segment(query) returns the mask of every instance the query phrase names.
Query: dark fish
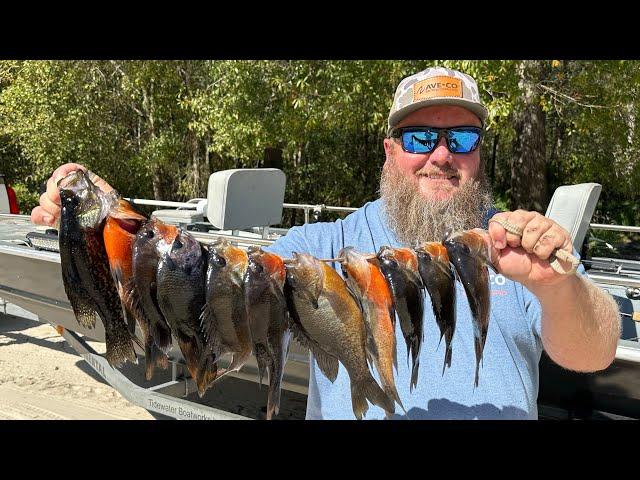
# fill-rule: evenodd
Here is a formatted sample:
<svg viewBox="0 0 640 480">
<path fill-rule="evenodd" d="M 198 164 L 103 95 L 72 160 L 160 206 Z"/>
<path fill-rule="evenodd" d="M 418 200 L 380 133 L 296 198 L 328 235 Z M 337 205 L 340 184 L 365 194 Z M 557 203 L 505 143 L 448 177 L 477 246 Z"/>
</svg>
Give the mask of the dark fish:
<svg viewBox="0 0 640 480">
<path fill-rule="evenodd" d="M 148 335 L 145 341 L 145 354 L 147 358 L 147 378 L 150 379 L 153 372 L 153 366 L 158 363 L 163 364 L 165 358 L 172 345 L 171 330 L 160 308 L 158 297 L 157 280 L 157 272 L 160 259 L 160 252 L 165 252 L 169 250 L 178 232 L 176 226 L 168 225 L 156 219 L 152 219 L 139 230 L 134 241 L 132 258 L 133 274 L 133 291 L 142 316 L 148 324 Z"/>
<path fill-rule="evenodd" d="M 261 384 L 265 371 L 268 373 L 269 389 L 267 411 L 267 419 L 271 419 L 273 415 L 278 413 L 280 400 L 280 387 L 288 349 L 290 333 L 287 327 L 287 312 L 283 289 L 286 274 L 283 260 L 277 255 L 264 251 L 256 247 L 248 249 L 248 266 L 244 281 L 246 305 L 253 345 L 253 350 L 257 361 Z"/>
<path fill-rule="evenodd" d="M 381 380 L 385 392 L 389 398 L 396 401 L 404 409 L 395 385 L 392 366 L 397 365 L 396 339 L 394 329 L 394 322 L 395 316 L 391 293 L 383 274 L 377 266 L 367 260 L 367 256 L 358 252 L 352 247 L 345 247 L 339 253 L 338 258 L 342 259 L 341 267 L 348 286 L 359 301 L 363 311 L 365 323 L 367 330 L 367 351 L 372 359 Z"/>
<path fill-rule="evenodd" d="M 200 328 L 200 315 L 205 304 L 205 279 L 207 262 L 205 250 L 195 238 L 187 232 L 178 229 L 178 234 L 170 241 L 171 234 L 164 239 L 169 249 L 159 249 L 160 259 L 157 272 L 157 292 L 160 309 L 178 343 L 192 377 L 196 380 L 199 394 L 201 398 L 208 387 L 217 377 L 217 367 L 211 358 L 209 362 L 203 361 L 205 343 L 203 334 Z"/>
<path fill-rule="evenodd" d="M 479 367 L 486 339 L 489 323 L 490 300 L 489 285 L 489 276 L 487 268 L 488 262 L 487 246 L 483 238 L 478 234 L 472 231 L 467 231 L 449 236 L 443 243 L 463 285 L 468 299 L 473 319 L 476 359 L 476 365 L 475 386 L 478 387 L 479 375 Z"/>
<path fill-rule="evenodd" d="M 103 234 L 103 239 L 111 270 L 124 310 L 124 314 L 128 324 L 131 334 L 135 334 L 135 321 L 139 324 L 143 334 L 146 364 L 146 379 L 151 380 L 154 364 L 166 369 L 168 365 L 168 359 L 150 339 L 149 322 L 143 314 L 133 284 L 133 245 L 138 231 L 146 220 L 144 216 L 136 212 L 129 203 L 119 197 L 110 211 L 105 223 Z"/>
<path fill-rule="evenodd" d="M 452 341 L 456 324 L 456 292 L 454 267 L 450 264 L 446 249 L 441 243 L 429 242 L 416 249 L 419 271 L 424 285 L 430 297 L 435 318 L 441 334 L 440 343 L 444 335 L 446 347 L 443 368 L 443 375 L 446 367 L 451 367 L 452 353 Z"/>
<path fill-rule="evenodd" d="M 216 359 L 225 354 L 233 355 L 232 361 L 224 372 L 219 372 L 218 379 L 226 373 L 239 370 L 249 358 L 252 350 L 251 336 L 244 299 L 243 282 L 248 264 L 248 257 L 245 250 L 234 246 L 226 240 L 220 240 L 209 246 L 208 265 L 206 279 L 206 303 L 201 316 L 201 325 L 206 341 L 206 353 Z"/>
<path fill-rule="evenodd" d="M 366 348 L 366 330 L 362 313 L 356 300 L 348 290 L 345 283 L 333 268 L 309 255 L 294 253 L 294 259 L 286 263 L 287 279 L 285 285 L 285 294 L 290 315 L 291 329 L 295 337 L 312 351 L 322 372 L 333 382 L 338 374 L 338 361 L 344 365 L 350 377 L 352 407 L 356 418 L 361 419 L 368 410 L 367 400 L 389 412 L 394 412 L 394 403 L 376 383 L 367 365 Z"/>
<path fill-rule="evenodd" d="M 412 370 L 410 390 L 417 385 L 420 349 L 423 337 L 423 297 L 422 282 L 418 270 L 418 262 L 416 253 L 412 250 L 407 248 L 393 248 L 383 245 L 377 255 L 381 269 L 391 290 L 394 307 L 399 319 L 401 328 L 407 347 L 407 355 L 411 354 L 412 360 Z"/>
<path fill-rule="evenodd" d="M 58 183 L 61 201 L 61 213 L 59 237 L 61 264 L 64 287 L 78 322 L 88 328 L 95 328 L 95 316 L 97 312 L 105 326 L 106 344 L 106 358 L 110 365 L 118 368 L 127 360 L 137 363 L 131 337 L 123 316 L 123 311 L 119 296 L 109 268 L 109 264 L 103 241 L 104 221 L 111 206 L 114 197 L 103 192 L 92 183 L 84 172 L 76 171 L 61 179 Z"/>
</svg>

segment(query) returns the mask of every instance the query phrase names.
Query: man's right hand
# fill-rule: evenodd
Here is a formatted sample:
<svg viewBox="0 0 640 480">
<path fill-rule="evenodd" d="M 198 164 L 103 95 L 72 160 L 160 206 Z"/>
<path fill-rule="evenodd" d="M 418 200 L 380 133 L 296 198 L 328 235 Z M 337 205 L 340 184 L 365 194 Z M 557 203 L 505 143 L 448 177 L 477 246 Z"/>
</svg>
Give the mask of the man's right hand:
<svg viewBox="0 0 640 480">
<path fill-rule="evenodd" d="M 87 172 L 87 168 L 82 165 L 74 163 L 69 163 L 58 167 L 47 181 L 46 190 L 40 197 L 40 204 L 33 209 L 31 213 L 31 221 L 35 224 L 50 226 L 55 226 L 60 215 L 61 209 L 61 203 L 57 183 L 61 179 L 73 171 L 80 170 Z M 110 192 L 113 188 L 109 184 L 96 175 L 92 180 L 95 185 L 105 192 Z"/>
</svg>

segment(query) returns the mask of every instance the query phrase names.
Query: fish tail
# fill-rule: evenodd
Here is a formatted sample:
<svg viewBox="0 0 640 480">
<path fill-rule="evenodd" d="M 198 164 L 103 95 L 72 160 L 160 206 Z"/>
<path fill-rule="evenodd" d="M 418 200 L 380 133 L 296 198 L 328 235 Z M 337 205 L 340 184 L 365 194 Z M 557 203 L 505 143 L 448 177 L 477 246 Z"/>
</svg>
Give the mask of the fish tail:
<svg viewBox="0 0 640 480">
<path fill-rule="evenodd" d="M 364 417 L 368 409 L 367 399 L 373 404 L 384 409 L 387 414 L 391 414 L 395 413 L 395 405 L 393 399 L 389 397 L 387 393 L 381 389 L 372 376 L 368 375 L 367 377 L 351 385 L 352 405 L 354 413 L 359 420 Z"/>
<path fill-rule="evenodd" d="M 127 325 L 128 330 L 132 336 L 135 335 L 136 322 L 135 317 L 131 311 L 126 307 L 125 307 L 123 311 L 124 315 Z"/>
<path fill-rule="evenodd" d="M 167 353 L 171 347 L 172 344 L 171 331 L 168 327 L 157 322 L 153 322 L 150 326 L 150 330 L 151 336 L 154 340 L 155 344 L 165 353 Z"/>
<path fill-rule="evenodd" d="M 358 381 L 351 384 L 352 408 L 357 419 L 362 419 L 368 410 L 367 399 L 373 404 L 383 409 L 388 413 L 395 414 L 395 406 L 394 402 L 380 387 L 375 381 L 371 374 Z"/>
<path fill-rule="evenodd" d="M 192 378 L 197 381 L 198 375 L 199 358 L 200 358 L 198 346 L 195 338 L 186 336 L 178 332 L 177 333 L 177 341 L 186 363 L 187 367 Z"/>
<path fill-rule="evenodd" d="M 481 339 L 476 337 L 475 340 L 476 365 L 475 380 L 475 387 L 478 387 L 479 381 L 479 373 L 480 363 L 482 359 L 482 350 L 483 350 L 482 346 Z"/>
<path fill-rule="evenodd" d="M 146 361 L 145 376 L 146 380 L 152 380 L 155 365 L 166 370 L 168 367 L 168 357 L 164 352 L 157 347 L 152 338 L 148 336 L 145 342 L 145 355 Z"/>
<path fill-rule="evenodd" d="M 244 349 L 243 351 L 235 353 L 233 355 L 232 361 L 227 368 L 228 371 L 238 371 L 246 362 L 249 359 L 251 351 L 249 347 L 249 349 Z"/>
<path fill-rule="evenodd" d="M 443 366 L 442 375 L 444 375 L 446 368 L 450 368 L 451 367 L 452 355 L 452 348 L 450 344 L 448 343 L 446 348 L 444 361 Z"/>
<path fill-rule="evenodd" d="M 419 359 L 418 355 L 414 349 L 413 361 L 411 379 L 410 388 L 410 392 L 412 392 L 413 388 L 417 386 L 418 375 L 419 367 Z"/>
<path fill-rule="evenodd" d="M 135 353 L 131 336 L 125 324 L 123 323 L 118 325 L 122 328 L 105 328 L 106 344 L 106 352 L 105 356 L 107 360 L 112 367 L 118 368 L 122 366 L 122 364 L 128 360 L 137 365 L 137 357 Z"/>
<path fill-rule="evenodd" d="M 261 345 L 255 345 L 254 347 L 255 349 L 254 354 L 256 358 L 257 368 L 258 366 L 258 371 L 259 383 L 258 381 L 259 388 L 261 388 L 264 376 L 267 371 L 267 353 Z"/>
<path fill-rule="evenodd" d="M 268 369 L 269 385 L 266 419 L 270 420 L 279 413 L 280 400 L 281 394 L 281 375 L 276 371 L 271 371 L 276 369 L 273 365 Z"/>
<path fill-rule="evenodd" d="M 200 398 L 202 398 L 207 389 L 211 386 L 218 376 L 218 367 L 216 363 L 217 358 L 213 355 L 205 355 L 201 361 L 198 370 L 196 381 Z"/>
</svg>

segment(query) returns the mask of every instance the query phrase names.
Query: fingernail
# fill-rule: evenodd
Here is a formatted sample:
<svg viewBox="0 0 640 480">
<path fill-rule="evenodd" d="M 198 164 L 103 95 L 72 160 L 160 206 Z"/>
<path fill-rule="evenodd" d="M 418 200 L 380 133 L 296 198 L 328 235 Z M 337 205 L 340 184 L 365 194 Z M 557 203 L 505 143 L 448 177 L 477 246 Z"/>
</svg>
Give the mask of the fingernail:
<svg viewBox="0 0 640 480">
<path fill-rule="evenodd" d="M 48 215 L 43 217 L 43 222 L 45 222 L 47 224 L 51 224 L 53 221 L 53 217 Z"/>
<path fill-rule="evenodd" d="M 506 246 L 505 245 L 504 241 L 500 240 L 499 240 L 495 242 L 494 241 L 494 245 L 496 249 L 502 249 Z"/>
</svg>

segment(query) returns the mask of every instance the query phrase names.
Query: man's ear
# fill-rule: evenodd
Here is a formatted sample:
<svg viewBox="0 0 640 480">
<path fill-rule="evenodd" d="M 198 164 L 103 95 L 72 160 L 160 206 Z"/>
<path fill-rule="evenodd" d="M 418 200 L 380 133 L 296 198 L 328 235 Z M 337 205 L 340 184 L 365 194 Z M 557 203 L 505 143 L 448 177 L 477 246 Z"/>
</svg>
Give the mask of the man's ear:
<svg viewBox="0 0 640 480">
<path fill-rule="evenodd" d="M 388 138 L 384 138 L 383 143 L 385 151 L 386 156 L 387 160 L 389 157 L 393 155 L 395 147 L 396 146 L 394 141 L 393 140 L 393 139 L 386 137 Z"/>
</svg>

